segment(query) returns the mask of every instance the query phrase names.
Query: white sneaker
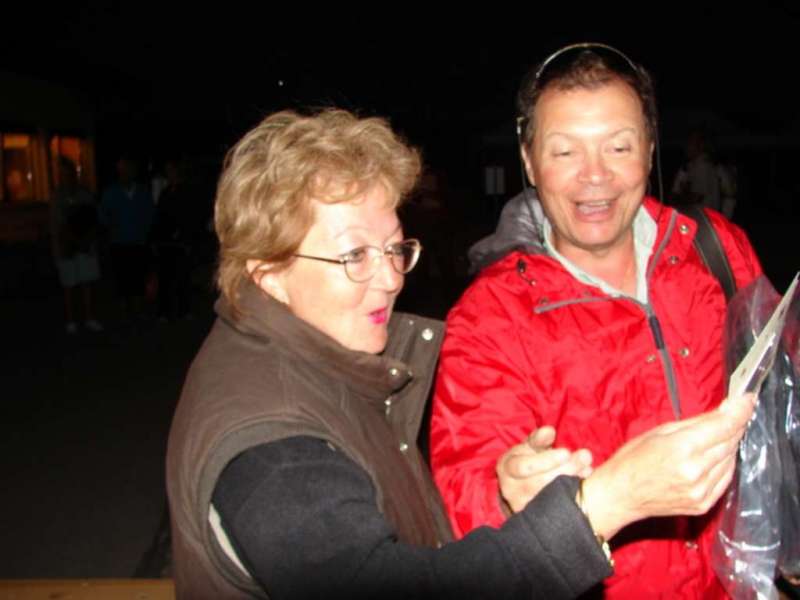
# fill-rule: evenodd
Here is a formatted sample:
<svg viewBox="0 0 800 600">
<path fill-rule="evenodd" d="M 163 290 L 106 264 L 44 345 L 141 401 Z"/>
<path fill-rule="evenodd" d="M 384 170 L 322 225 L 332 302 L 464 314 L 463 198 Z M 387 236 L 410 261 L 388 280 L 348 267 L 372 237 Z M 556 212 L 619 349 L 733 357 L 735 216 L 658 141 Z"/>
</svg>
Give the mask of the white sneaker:
<svg viewBox="0 0 800 600">
<path fill-rule="evenodd" d="M 76 334 L 78 330 L 77 326 L 75 322 L 67 322 L 65 326 L 65 330 L 67 334 L 72 335 Z"/>
<path fill-rule="evenodd" d="M 91 319 L 84 322 L 84 326 L 89 330 L 93 332 L 100 332 L 104 331 L 104 327 L 97 320 Z"/>
</svg>

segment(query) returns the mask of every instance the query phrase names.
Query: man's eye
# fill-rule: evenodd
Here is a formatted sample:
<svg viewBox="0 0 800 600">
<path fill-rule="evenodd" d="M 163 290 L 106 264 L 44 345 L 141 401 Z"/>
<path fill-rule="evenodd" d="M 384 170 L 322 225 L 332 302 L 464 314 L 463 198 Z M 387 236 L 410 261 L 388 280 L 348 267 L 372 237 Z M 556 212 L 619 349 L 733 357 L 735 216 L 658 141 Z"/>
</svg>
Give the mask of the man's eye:
<svg viewBox="0 0 800 600">
<path fill-rule="evenodd" d="M 553 155 L 557 157 L 567 157 L 571 155 L 573 153 L 569 150 L 561 150 L 559 151 L 555 151 L 554 150 Z"/>
<path fill-rule="evenodd" d="M 616 153 L 625 153 L 630 151 L 631 147 L 627 145 L 620 145 L 618 146 L 614 146 L 613 148 L 613 152 Z"/>
<path fill-rule="evenodd" d="M 367 256 L 367 252 L 366 248 L 356 248 L 347 253 L 342 255 L 342 259 L 346 262 L 351 263 L 359 263 L 364 261 Z"/>
</svg>

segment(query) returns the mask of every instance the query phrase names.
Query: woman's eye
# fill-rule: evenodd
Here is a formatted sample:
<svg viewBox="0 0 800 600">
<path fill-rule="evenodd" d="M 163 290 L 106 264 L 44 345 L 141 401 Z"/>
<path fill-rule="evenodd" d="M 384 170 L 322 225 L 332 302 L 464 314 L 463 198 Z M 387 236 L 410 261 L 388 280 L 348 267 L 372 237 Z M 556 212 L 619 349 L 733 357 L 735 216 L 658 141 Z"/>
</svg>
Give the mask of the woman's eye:
<svg viewBox="0 0 800 600">
<path fill-rule="evenodd" d="M 342 259 L 347 262 L 352 263 L 356 263 L 363 262 L 367 256 L 367 252 L 366 248 L 356 248 L 343 255 L 342 254 Z"/>
<path fill-rule="evenodd" d="M 571 155 L 573 151 L 569 150 L 558 150 L 553 152 L 553 155 L 557 157 L 567 157 Z"/>
<path fill-rule="evenodd" d="M 386 249 L 387 253 L 396 256 L 400 256 L 405 253 L 404 244 L 401 242 L 396 242 L 398 243 L 390 244 Z"/>
<path fill-rule="evenodd" d="M 631 147 L 627 145 L 619 145 L 613 147 L 613 152 L 616 153 L 626 153 L 630 151 Z"/>
</svg>

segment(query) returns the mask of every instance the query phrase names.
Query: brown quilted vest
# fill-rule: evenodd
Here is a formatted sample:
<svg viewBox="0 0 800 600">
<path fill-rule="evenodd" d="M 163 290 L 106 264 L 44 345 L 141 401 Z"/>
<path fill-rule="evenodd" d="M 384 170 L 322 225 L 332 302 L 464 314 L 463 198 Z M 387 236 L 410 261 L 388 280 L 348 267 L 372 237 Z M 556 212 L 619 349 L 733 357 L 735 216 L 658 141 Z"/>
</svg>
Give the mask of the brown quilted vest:
<svg viewBox="0 0 800 600">
<path fill-rule="evenodd" d="M 216 480 L 228 462 L 248 447 L 292 436 L 308 435 L 328 440 L 368 472 L 377 490 L 378 508 L 393 525 L 400 541 L 433 547 L 452 539 L 437 491 L 415 445 L 443 334 L 441 322 L 397 313 L 391 319 L 388 349 L 380 356 L 351 351 L 296 317 L 249 282 L 242 289 L 244 316 L 235 321 L 225 300 L 217 302 L 218 318 L 189 371 L 173 421 L 167 452 L 167 489 L 170 505 L 176 590 L 178 599 L 222 599 L 267 597 L 262 589 L 231 562 L 219 545 L 207 519 Z"/>
</svg>

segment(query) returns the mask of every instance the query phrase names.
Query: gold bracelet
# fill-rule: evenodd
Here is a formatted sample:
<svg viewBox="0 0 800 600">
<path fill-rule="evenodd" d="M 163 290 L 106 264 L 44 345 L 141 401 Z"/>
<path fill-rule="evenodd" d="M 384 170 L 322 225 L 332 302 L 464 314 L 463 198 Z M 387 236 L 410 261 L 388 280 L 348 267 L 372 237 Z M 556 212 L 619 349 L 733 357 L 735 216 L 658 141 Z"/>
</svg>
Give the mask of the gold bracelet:
<svg viewBox="0 0 800 600">
<path fill-rule="evenodd" d="M 591 529 L 594 536 L 601 548 L 612 569 L 615 565 L 608 542 L 604 537 L 595 531 L 584 505 L 584 494 L 583 487 L 585 479 L 581 478 L 579 482 L 578 492 L 576 498 L 576 502 L 579 508 L 589 523 Z"/>
</svg>

